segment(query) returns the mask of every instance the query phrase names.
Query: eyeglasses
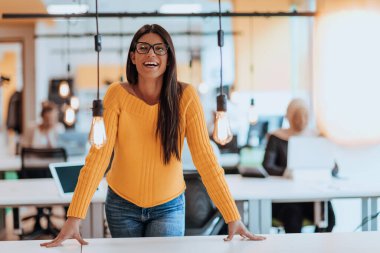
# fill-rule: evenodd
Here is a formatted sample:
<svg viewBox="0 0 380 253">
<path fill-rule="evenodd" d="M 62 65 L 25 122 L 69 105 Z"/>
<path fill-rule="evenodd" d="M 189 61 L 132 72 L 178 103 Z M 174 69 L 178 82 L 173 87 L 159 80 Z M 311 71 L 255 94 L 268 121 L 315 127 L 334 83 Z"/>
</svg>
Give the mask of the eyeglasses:
<svg viewBox="0 0 380 253">
<path fill-rule="evenodd" d="M 148 43 L 144 42 L 138 42 L 136 45 L 136 49 L 137 53 L 142 54 L 148 54 L 148 53 L 152 47 L 154 52 L 157 55 L 163 56 L 163 55 L 167 54 L 169 46 L 163 43 L 157 43 L 152 45 Z"/>
</svg>

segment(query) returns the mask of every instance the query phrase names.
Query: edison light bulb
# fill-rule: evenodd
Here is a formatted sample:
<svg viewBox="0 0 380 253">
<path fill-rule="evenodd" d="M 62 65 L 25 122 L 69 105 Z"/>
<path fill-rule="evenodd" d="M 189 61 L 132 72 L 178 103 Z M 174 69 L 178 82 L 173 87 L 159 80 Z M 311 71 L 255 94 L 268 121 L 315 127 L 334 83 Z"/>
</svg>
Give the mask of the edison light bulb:
<svg viewBox="0 0 380 253">
<path fill-rule="evenodd" d="M 231 130 L 229 121 L 227 113 L 224 111 L 217 111 L 216 114 L 214 126 L 213 137 L 215 141 L 216 142 L 222 145 L 224 145 L 228 143 L 232 140 L 233 136 Z"/>
<path fill-rule="evenodd" d="M 248 111 L 248 119 L 250 123 L 251 124 L 253 125 L 257 123 L 258 119 L 258 114 L 257 109 L 254 103 L 254 99 L 251 99 L 251 103 L 249 108 Z"/>
<path fill-rule="evenodd" d="M 74 109 L 70 106 L 69 106 L 65 109 L 64 116 L 64 122 L 69 126 L 73 125 L 76 119 L 75 113 Z"/>
<path fill-rule="evenodd" d="M 89 140 L 91 145 L 95 146 L 98 149 L 102 148 L 106 142 L 106 132 L 103 117 L 96 116 L 98 117 L 93 117 Z"/>
<path fill-rule="evenodd" d="M 68 97 L 70 93 L 70 89 L 69 84 L 67 81 L 61 81 L 59 85 L 59 93 L 60 97 L 64 98 Z"/>
<path fill-rule="evenodd" d="M 78 110 L 79 108 L 80 103 L 78 97 L 72 96 L 70 100 L 70 105 L 74 110 Z"/>
</svg>

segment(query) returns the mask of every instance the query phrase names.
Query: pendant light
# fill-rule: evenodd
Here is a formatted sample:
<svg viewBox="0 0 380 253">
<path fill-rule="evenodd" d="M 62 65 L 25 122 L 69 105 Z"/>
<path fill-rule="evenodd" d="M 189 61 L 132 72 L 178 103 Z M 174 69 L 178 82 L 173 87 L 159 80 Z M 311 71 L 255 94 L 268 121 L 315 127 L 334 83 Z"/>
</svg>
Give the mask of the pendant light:
<svg viewBox="0 0 380 253">
<path fill-rule="evenodd" d="M 231 141 L 233 137 L 228 117 L 227 112 L 227 98 L 223 91 L 223 81 L 222 77 L 223 72 L 222 67 L 223 67 L 222 54 L 222 48 L 224 44 L 224 33 L 221 27 L 221 1 L 219 0 L 219 27 L 218 34 L 218 45 L 220 49 L 220 93 L 217 97 L 217 109 L 214 124 L 214 128 L 213 135 L 214 141 L 221 145 L 225 145 Z"/>
<path fill-rule="evenodd" d="M 80 104 L 80 102 L 78 98 L 79 97 L 73 96 L 70 99 L 70 104 L 71 108 L 75 110 L 75 111 L 79 110 Z"/>
<path fill-rule="evenodd" d="M 70 77 L 70 69 L 71 71 L 70 62 L 70 19 L 68 19 L 67 22 L 67 47 L 66 51 L 67 61 L 67 76 L 66 80 L 62 80 L 59 85 L 58 91 L 61 98 L 68 98 L 70 94 L 70 87 L 68 81 Z"/>
<path fill-rule="evenodd" d="M 249 122 L 251 125 L 255 125 L 258 121 L 258 115 L 254 100 L 254 98 L 251 98 L 250 105 L 250 106 L 248 110 L 248 118 Z"/>
<path fill-rule="evenodd" d="M 63 120 L 64 122 L 67 126 L 71 126 L 75 123 L 76 119 L 76 117 L 75 110 L 69 105 L 65 104 L 64 107 L 64 116 Z"/>
<path fill-rule="evenodd" d="M 98 0 L 94 0 L 96 1 L 96 25 L 95 46 L 95 50 L 97 53 L 97 99 L 93 101 L 93 118 L 90 132 L 89 137 L 89 141 L 91 145 L 98 149 L 102 148 L 106 142 L 106 133 L 103 116 L 103 105 L 102 100 L 99 99 L 99 54 L 101 50 L 101 35 L 99 34 L 98 23 Z"/>
<path fill-rule="evenodd" d="M 253 85 L 253 71 L 254 73 L 253 59 L 252 61 L 253 55 L 253 18 L 250 18 L 249 33 L 249 44 L 250 52 L 249 56 L 250 62 L 250 85 Z M 258 114 L 257 109 L 255 105 L 255 101 L 253 97 L 252 99 L 251 97 L 250 104 L 248 111 L 248 118 L 249 122 L 251 125 L 255 125 L 258 121 Z"/>
<path fill-rule="evenodd" d="M 69 84 L 67 80 L 62 80 L 59 85 L 59 94 L 61 98 L 67 98 L 70 94 L 70 89 Z"/>
</svg>

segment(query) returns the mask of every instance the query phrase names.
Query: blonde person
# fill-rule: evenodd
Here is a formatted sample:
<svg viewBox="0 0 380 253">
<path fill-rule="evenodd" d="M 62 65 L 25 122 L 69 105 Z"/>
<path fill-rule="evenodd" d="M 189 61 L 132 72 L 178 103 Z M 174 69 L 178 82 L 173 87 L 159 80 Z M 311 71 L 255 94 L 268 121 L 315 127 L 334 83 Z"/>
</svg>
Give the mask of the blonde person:
<svg viewBox="0 0 380 253">
<path fill-rule="evenodd" d="M 317 136 L 316 132 L 307 129 L 309 118 L 309 112 L 306 103 L 300 99 L 294 99 L 289 103 L 286 114 L 289 124 L 289 128 L 282 128 L 270 134 L 267 145 L 264 157 L 263 166 L 270 175 L 283 176 L 287 165 L 287 157 L 288 141 L 290 137 L 304 135 L 313 136 Z M 303 221 L 305 218 L 312 221 L 314 218 L 314 205 L 311 201 L 306 203 L 276 203 L 272 204 L 272 216 L 282 222 L 286 233 L 300 233 L 302 228 Z M 335 216 L 330 202 L 328 202 L 328 224 L 327 228 L 323 229 L 316 227 L 316 232 L 331 232 L 335 224 Z"/>
<path fill-rule="evenodd" d="M 170 35 L 163 27 L 154 24 L 141 27 L 134 36 L 129 49 L 126 72 L 128 83 L 115 83 L 110 86 L 104 99 L 104 116 L 108 140 L 105 146 L 98 150 L 93 147 L 90 151 L 80 176 L 68 213 L 68 218 L 61 232 L 53 241 L 41 244 L 48 247 L 57 246 L 67 239 L 75 238 L 82 244 L 86 244 L 79 234 L 79 226 L 86 213 L 92 197 L 107 167 L 113 150 L 114 156 L 112 166 L 107 175 L 107 179 L 109 187 L 106 202 L 106 215 L 112 237 L 177 236 L 184 236 L 185 203 L 184 196 L 185 185 L 180 158 L 185 136 L 195 164 L 212 199 L 228 224 L 229 234 L 226 240 L 231 240 L 234 234 L 239 234 L 244 237 L 254 240 L 262 240 L 264 237 L 252 235 L 243 224 L 225 180 L 223 170 L 218 164 L 210 144 L 201 104 L 195 89 L 191 86 L 181 83 L 177 80 L 175 50 Z"/>
</svg>

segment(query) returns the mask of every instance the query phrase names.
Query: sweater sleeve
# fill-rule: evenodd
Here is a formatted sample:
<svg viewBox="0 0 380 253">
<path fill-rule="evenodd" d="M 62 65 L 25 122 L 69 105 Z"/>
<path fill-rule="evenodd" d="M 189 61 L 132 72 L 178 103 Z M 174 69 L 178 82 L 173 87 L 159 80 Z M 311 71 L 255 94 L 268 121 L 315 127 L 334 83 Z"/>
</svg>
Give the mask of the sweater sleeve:
<svg viewBox="0 0 380 253">
<path fill-rule="evenodd" d="M 75 190 L 67 215 L 70 216 L 84 219 L 86 215 L 88 207 L 97 188 L 104 175 L 106 169 L 107 169 L 114 146 L 117 134 L 118 118 L 120 111 L 118 104 L 118 93 L 116 84 L 110 86 L 104 98 L 104 114 L 103 114 L 106 131 L 106 136 L 107 138 L 106 143 L 102 148 L 98 149 L 92 146 L 86 158 L 84 167 L 81 170 Z"/>
<path fill-rule="evenodd" d="M 199 172 L 209 195 L 227 223 L 241 219 L 235 203 L 232 197 L 224 176 L 224 170 L 219 165 L 212 148 L 206 126 L 203 109 L 196 91 L 193 87 L 190 86 L 186 88 L 185 92 L 188 92 L 190 102 L 189 102 L 186 113 L 186 136 L 195 166 Z"/>
<path fill-rule="evenodd" d="M 268 173 L 269 175 L 278 176 L 282 176 L 286 168 L 282 166 L 277 165 L 276 162 L 278 155 L 278 151 L 277 147 L 279 144 L 273 136 L 274 135 L 270 135 L 266 148 L 263 162 L 263 166 Z"/>
</svg>

